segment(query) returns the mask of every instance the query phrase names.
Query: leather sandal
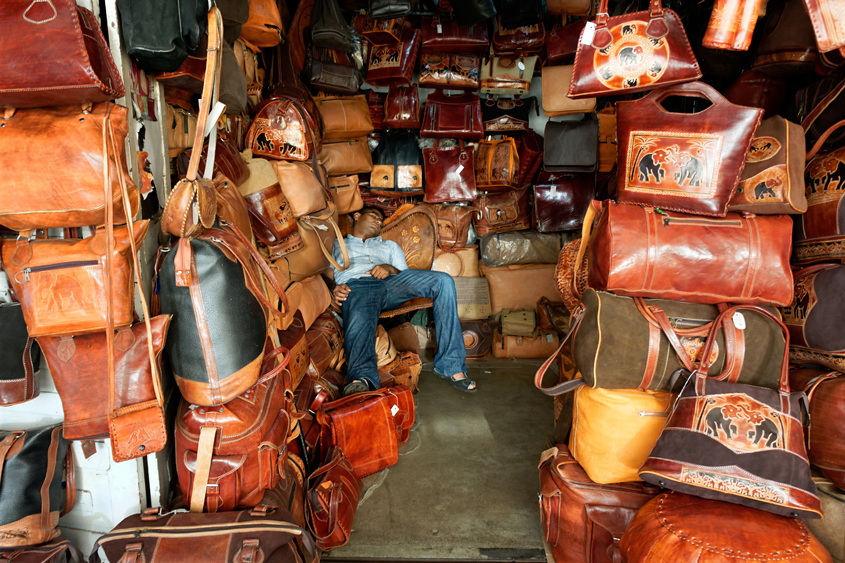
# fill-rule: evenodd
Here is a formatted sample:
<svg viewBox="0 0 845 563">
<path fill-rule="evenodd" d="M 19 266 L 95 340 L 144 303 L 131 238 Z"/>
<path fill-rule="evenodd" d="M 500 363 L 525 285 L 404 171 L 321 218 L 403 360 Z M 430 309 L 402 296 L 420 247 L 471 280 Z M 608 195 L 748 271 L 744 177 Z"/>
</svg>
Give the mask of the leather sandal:
<svg viewBox="0 0 845 563">
<path fill-rule="evenodd" d="M 452 386 L 461 391 L 469 393 L 475 393 L 478 389 L 477 385 L 466 373 L 464 378 L 460 379 L 454 379 L 455 373 L 452 377 L 441 373 L 435 368 L 433 368 L 433 372 L 440 378 L 449 380 Z M 473 389 L 469 387 L 474 384 L 476 385 Z"/>
</svg>

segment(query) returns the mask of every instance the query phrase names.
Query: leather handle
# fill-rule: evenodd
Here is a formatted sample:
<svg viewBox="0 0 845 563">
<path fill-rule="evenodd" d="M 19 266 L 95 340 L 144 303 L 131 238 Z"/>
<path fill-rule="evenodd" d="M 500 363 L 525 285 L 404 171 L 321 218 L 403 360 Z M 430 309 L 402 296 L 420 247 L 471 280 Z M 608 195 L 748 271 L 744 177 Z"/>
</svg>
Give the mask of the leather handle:
<svg viewBox="0 0 845 563">
<path fill-rule="evenodd" d="M 213 5 L 208 14 L 208 39 L 207 58 L 202 95 L 202 102 L 198 116 L 196 133 L 187 172 L 186 179 L 193 182 L 197 179 L 197 174 L 205 136 L 205 131 L 210 112 L 213 108 L 218 92 L 221 61 L 221 38 L 222 20 L 219 9 Z M 209 152 L 208 156 L 213 162 L 213 155 Z"/>
</svg>

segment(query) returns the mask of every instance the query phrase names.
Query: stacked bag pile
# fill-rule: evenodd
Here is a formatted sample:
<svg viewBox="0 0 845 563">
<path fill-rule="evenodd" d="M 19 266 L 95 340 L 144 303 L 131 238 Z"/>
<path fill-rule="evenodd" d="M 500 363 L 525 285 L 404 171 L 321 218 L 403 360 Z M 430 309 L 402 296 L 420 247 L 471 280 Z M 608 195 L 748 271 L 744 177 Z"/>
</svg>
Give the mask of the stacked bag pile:
<svg viewBox="0 0 845 563">
<path fill-rule="evenodd" d="M 827 547 L 841 557 L 842 478 L 845 456 L 839 444 L 842 431 L 831 422 L 841 419 L 842 324 L 832 320 L 842 314 L 839 283 L 841 234 L 831 218 L 838 203 L 839 123 L 832 106 L 842 83 L 841 69 L 796 93 L 805 117 L 801 126 L 781 117 L 783 83 L 779 75 L 805 76 L 808 69 L 776 64 L 760 55 L 750 70 L 726 91 L 736 104 L 699 79 L 702 75 L 677 14 L 652 2 L 648 11 L 608 17 L 602 1 L 594 24 L 582 28 L 574 65 L 566 69 L 567 105 L 595 96 L 647 91 L 642 97 L 617 101 L 617 163 L 614 197 L 591 202 L 580 237 L 561 252 L 556 276 L 563 301 L 571 312 L 568 333 L 558 349 L 536 373 L 535 384 L 544 393 L 556 396 L 556 446 L 542 454 L 540 466 L 541 508 L 546 539 L 555 561 L 833 561 Z M 738 9 L 718 1 L 703 40 L 707 48 L 748 50 L 751 34 L 727 34 L 721 10 Z M 787 2 L 772 18 L 786 17 L 787 10 L 812 31 L 801 2 Z M 646 36 L 655 62 L 636 70 Z M 549 386 L 547 370 L 556 360 L 560 367 L 557 384 Z M 574 396 L 569 406 L 558 398 L 570 391 Z M 546 67 L 543 74 L 564 72 L 563 67 Z M 806 2 L 814 18 L 820 3 Z M 825 41 L 816 26 L 819 51 Z"/>
</svg>

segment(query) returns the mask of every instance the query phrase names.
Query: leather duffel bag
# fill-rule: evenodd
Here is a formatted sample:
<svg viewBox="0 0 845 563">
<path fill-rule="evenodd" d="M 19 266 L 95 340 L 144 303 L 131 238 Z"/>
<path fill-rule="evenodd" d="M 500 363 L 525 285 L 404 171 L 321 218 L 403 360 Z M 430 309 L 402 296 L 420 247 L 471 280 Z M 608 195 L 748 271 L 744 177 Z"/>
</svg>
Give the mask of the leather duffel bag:
<svg viewBox="0 0 845 563">
<path fill-rule="evenodd" d="M 553 395 L 565 392 L 584 384 L 594 388 L 617 389 L 646 389 L 654 391 L 670 391 L 672 373 L 682 368 L 690 370 L 700 361 L 703 347 L 714 320 L 725 307 L 654 299 L 633 299 L 587 288 L 582 298 L 580 309 L 574 313 L 570 325 L 573 353 L 583 378 L 541 391 Z M 776 389 L 785 344 L 779 325 L 756 311 L 745 311 L 720 328 L 712 355 L 713 377 L 730 382 L 738 382 Z M 537 382 L 542 382 L 542 376 L 554 360 L 553 356 L 538 372 Z M 767 308 L 776 315 L 776 308 Z M 619 370 L 621 364 L 629 369 Z"/>
<path fill-rule="evenodd" d="M 799 519 L 774 515 L 751 508 L 692 496 L 671 491 L 653 499 L 639 510 L 628 526 L 618 543 L 622 561 L 629 563 L 664 563 L 684 561 L 695 561 L 699 563 L 714 563 L 728 561 L 735 563 L 757 563 L 763 561 L 774 561 L 794 563 L 831 563 L 830 554 Z M 732 529 L 743 531 L 735 535 L 723 532 Z"/>
<path fill-rule="evenodd" d="M 563 443 L 542 453 L 539 467 L 540 479 L 540 491 L 539 500 L 544 539 L 550 546 L 555 563 L 611 563 L 620 559 L 613 557 L 618 540 L 640 508 L 659 493 L 660 489 L 649 484 L 633 482 L 601 485 L 591 480 Z"/>
<path fill-rule="evenodd" d="M 285 463 L 286 445 L 292 422 L 290 414 L 293 398 L 289 373 L 286 368 L 290 355 L 282 353 L 265 359 L 260 382 L 220 407 L 204 408 L 184 400 L 180 402 L 175 431 L 175 455 L 178 481 L 183 496 L 192 512 L 224 512 L 260 503 L 265 491 L 275 487 Z"/>
<path fill-rule="evenodd" d="M 62 424 L 44 427 L 0 432 L 0 533 L 0 550 L 12 549 L 37 545 L 59 537 L 58 520 L 74 507 L 76 492 L 72 451 L 68 442 L 61 436 Z"/>
<path fill-rule="evenodd" d="M 492 193 L 482 192 L 472 203 L 472 207 L 477 211 L 472 221 L 478 235 L 483 236 L 489 233 L 503 233 L 530 228 L 530 221 L 529 187 L 512 190 L 501 193 Z"/>
<path fill-rule="evenodd" d="M 40 348 L 36 340 L 28 335 L 21 305 L 17 303 L 0 303 L 0 334 L 2 334 L 0 348 L 0 406 L 8 406 L 24 402 L 39 396 L 40 390 L 37 374 L 41 356 Z M 0 272 L 0 277 L 5 277 L 4 273 Z"/>
<path fill-rule="evenodd" d="M 558 294 L 553 277 L 555 266 L 551 264 L 532 264 L 505 266 L 492 268 L 481 264 L 481 273 L 489 283 L 491 299 L 492 314 L 496 314 L 503 309 L 533 309 L 540 297 L 556 298 Z"/>
<path fill-rule="evenodd" d="M 711 304 L 726 302 L 746 304 L 785 306 L 792 302 L 793 286 L 789 261 L 792 233 L 792 219 L 788 216 L 745 216 L 732 213 L 723 218 L 709 218 L 605 201 L 591 205 L 585 217 L 581 248 L 577 262 L 586 254 L 589 266 L 589 286 L 596 289 L 634 297 L 650 297 Z M 597 213 L 597 223 L 592 224 Z"/>
<path fill-rule="evenodd" d="M 550 263 L 557 262 L 563 246 L 569 239 L 569 235 L 565 233 L 544 234 L 528 230 L 522 230 L 505 233 L 488 233 L 482 237 L 480 243 L 482 264 L 488 268 L 505 266 Z"/>
<path fill-rule="evenodd" d="M 492 349 L 493 356 L 499 358 L 539 358 L 546 357 L 558 347 L 559 339 L 557 332 L 538 328 L 536 336 L 532 337 L 503 335 L 498 328 L 494 333 Z"/>
<path fill-rule="evenodd" d="M 845 311 L 841 298 L 842 287 L 845 282 L 845 266 L 833 264 L 818 264 L 801 270 L 795 274 L 795 295 L 789 306 L 782 308 L 783 320 L 790 332 L 790 361 L 797 363 L 817 363 L 839 371 L 845 370 L 845 332 L 843 332 L 843 323 Z"/>
</svg>

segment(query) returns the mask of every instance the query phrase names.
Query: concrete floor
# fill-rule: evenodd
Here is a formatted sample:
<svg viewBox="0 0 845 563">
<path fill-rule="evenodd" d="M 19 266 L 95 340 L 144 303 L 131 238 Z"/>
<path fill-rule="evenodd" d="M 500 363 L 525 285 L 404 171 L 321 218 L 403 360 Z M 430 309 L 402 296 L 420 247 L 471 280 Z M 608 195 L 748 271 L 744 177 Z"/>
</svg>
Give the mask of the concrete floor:
<svg viewBox="0 0 845 563">
<path fill-rule="evenodd" d="M 469 373 L 480 387 L 476 394 L 461 393 L 431 372 L 432 363 L 426 363 L 420 379 L 420 392 L 416 395 L 417 423 L 408 442 L 400 447 L 399 464 L 365 480 L 367 490 L 359 507 L 349 545 L 335 550 L 325 559 L 366 558 L 526 559 L 545 560 L 538 502 L 539 483 L 537 465 L 553 429 L 553 400 L 534 389 L 533 376 L 542 360 L 507 360 L 491 359 L 468 362 Z"/>
</svg>

